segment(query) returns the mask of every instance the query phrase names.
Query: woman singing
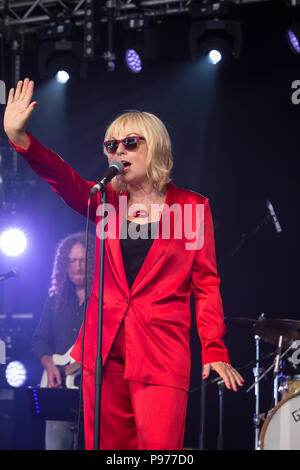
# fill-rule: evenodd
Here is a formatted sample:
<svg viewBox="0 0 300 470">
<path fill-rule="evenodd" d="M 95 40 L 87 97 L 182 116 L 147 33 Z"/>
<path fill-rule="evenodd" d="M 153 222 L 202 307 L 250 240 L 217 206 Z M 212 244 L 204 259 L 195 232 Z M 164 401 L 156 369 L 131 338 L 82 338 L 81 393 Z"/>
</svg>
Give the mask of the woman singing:
<svg viewBox="0 0 300 470">
<path fill-rule="evenodd" d="M 103 146 L 109 164 L 114 160 L 121 161 L 125 169 L 107 185 L 107 206 L 105 251 L 102 346 L 103 368 L 100 449 L 178 450 L 182 449 L 190 374 L 190 336 L 191 322 L 190 299 L 193 293 L 197 326 L 202 346 L 203 376 L 207 378 L 212 368 L 220 375 L 228 389 L 236 390 L 243 382 L 242 376 L 230 365 L 229 355 L 223 341 L 225 329 L 216 262 L 212 215 L 207 198 L 194 192 L 176 187 L 170 180 L 172 161 L 170 138 L 164 124 L 153 114 L 135 111 L 122 114 L 107 128 Z M 27 78 L 10 91 L 4 119 L 4 128 L 10 142 L 36 173 L 46 180 L 70 207 L 85 216 L 91 190 L 96 182 L 86 181 L 55 153 L 42 145 L 25 129 L 36 104 L 33 100 L 34 83 Z M 90 215 L 97 228 L 95 271 L 93 288 L 86 314 L 86 322 L 84 338 L 81 331 L 72 352 L 74 359 L 81 361 L 82 342 L 84 341 L 83 384 L 84 418 L 86 449 L 93 449 L 94 408 L 95 392 L 94 377 L 97 348 L 98 304 L 99 292 L 100 192 L 91 197 Z"/>
</svg>

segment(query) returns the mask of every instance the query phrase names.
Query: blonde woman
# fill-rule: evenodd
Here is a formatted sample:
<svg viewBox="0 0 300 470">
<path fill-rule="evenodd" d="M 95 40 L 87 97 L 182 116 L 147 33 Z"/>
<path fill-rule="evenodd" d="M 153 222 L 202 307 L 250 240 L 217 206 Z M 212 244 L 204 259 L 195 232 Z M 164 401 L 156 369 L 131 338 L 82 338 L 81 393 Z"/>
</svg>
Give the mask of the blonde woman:
<svg viewBox="0 0 300 470">
<path fill-rule="evenodd" d="M 207 378 L 212 368 L 222 377 L 227 388 L 235 389 L 243 383 L 242 376 L 232 367 L 223 339 L 226 329 L 224 323 L 215 253 L 213 225 L 208 199 L 199 194 L 176 187 L 170 180 L 172 157 L 170 139 L 164 124 L 153 114 L 142 112 L 128 112 L 118 117 L 107 129 L 103 149 L 109 160 L 123 161 L 124 169 L 107 187 L 108 207 L 104 288 L 102 357 L 104 365 L 102 391 L 100 449 L 182 449 L 190 374 L 190 333 L 191 323 L 190 296 L 194 294 L 197 325 L 202 345 L 203 376 Z M 42 145 L 25 129 L 36 104 L 32 99 L 34 87 L 32 80 L 26 79 L 10 92 L 4 119 L 4 128 L 11 143 L 35 171 L 75 210 L 85 215 L 91 189 L 95 183 L 86 181 L 55 153 Z M 96 245 L 95 278 L 86 316 L 86 323 L 84 339 L 83 382 L 84 416 L 86 448 L 93 449 L 94 399 L 94 375 L 97 344 L 99 268 L 99 236 Z M 98 225 L 100 214 L 98 209 L 100 193 L 92 197 L 90 212 L 92 220 Z M 71 353 L 77 361 L 81 361 L 82 331 Z"/>
</svg>

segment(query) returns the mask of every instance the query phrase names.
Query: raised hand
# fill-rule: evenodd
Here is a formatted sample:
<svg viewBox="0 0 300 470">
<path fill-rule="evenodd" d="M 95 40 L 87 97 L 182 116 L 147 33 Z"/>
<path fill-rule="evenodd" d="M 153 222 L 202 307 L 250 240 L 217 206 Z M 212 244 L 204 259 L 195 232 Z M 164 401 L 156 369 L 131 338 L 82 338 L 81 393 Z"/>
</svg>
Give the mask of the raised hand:
<svg viewBox="0 0 300 470">
<path fill-rule="evenodd" d="M 9 139 L 17 145 L 23 147 L 29 145 L 29 138 L 26 133 L 25 130 L 30 117 L 37 103 L 36 101 L 31 101 L 32 99 L 34 88 L 34 82 L 28 78 L 25 78 L 24 82 L 19 80 L 16 89 L 12 88 L 9 93 L 8 100 L 4 116 L 4 129 Z"/>
</svg>

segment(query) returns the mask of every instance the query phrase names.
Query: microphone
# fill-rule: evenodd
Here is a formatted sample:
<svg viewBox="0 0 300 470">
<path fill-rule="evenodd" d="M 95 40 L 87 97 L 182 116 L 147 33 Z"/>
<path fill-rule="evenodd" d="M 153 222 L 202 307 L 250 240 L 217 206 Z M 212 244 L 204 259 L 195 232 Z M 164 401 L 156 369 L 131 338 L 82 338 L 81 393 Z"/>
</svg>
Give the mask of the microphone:
<svg viewBox="0 0 300 470">
<path fill-rule="evenodd" d="M 266 204 L 267 207 L 273 222 L 276 232 L 278 232 L 278 233 L 282 231 L 282 229 L 275 212 L 272 203 L 268 200 L 267 199 Z"/>
<path fill-rule="evenodd" d="M 111 181 L 113 177 L 119 174 L 122 174 L 124 170 L 124 164 L 120 161 L 112 161 L 108 169 L 103 177 L 95 184 L 91 190 L 91 195 L 97 194 L 96 193 L 100 190 L 101 190 Z"/>
<path fill-rule="evenodd" d="M 13 268 L 13 269 L 6 273 L 1 274 L 0 277 L 0 281 L 5 280 L 11 277 L 15 277 L 19 275 L 19 272 L 17 268 Z"/>
</svg>

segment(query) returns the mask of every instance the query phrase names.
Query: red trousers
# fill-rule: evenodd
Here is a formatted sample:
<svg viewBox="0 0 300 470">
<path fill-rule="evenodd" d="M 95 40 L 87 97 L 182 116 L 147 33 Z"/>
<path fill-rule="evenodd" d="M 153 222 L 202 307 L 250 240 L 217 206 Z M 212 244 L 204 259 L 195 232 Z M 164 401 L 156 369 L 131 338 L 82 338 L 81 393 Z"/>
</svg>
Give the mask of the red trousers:
<svg viewBox="0 0 300 470">
<path fill-rule="evenodd" d="M 103 380 L 101 391 L 100 450 L 178 450 L 182 449 L 184 433 L 187 398 L 187 392 L 176 388 L 124 380 L 125 356 L 125 334 L 123 325 L 120 329 L 113 346 L 103 372 Z M 85 444 L 87 450 L 93 450 L 94 420 L 94 405 L 95 395 L 94 374 L 84 369 L 83 384 L 84 416 Z"/>
</svg>

